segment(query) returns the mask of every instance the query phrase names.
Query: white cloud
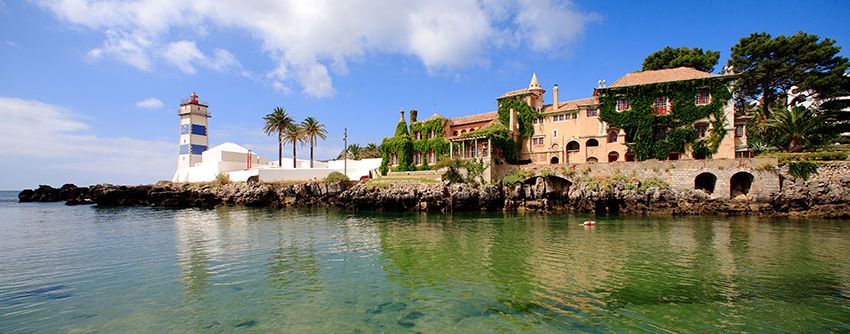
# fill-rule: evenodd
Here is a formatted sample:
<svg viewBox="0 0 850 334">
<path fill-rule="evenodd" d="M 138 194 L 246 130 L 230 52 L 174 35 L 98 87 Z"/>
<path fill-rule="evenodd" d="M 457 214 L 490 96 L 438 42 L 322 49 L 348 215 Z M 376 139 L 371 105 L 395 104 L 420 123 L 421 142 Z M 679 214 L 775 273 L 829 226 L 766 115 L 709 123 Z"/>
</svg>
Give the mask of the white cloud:
<svg viewBox="0 0 850 334">
<path fill-rule="evenodd" d="M 136 102 L 135 104 L 136 108 L 149 109 L 159 109 L 163 107 L 164 105 L 162 101 L 156 98 L 152 97 L 151 97 Z"/>
<path fill-rule="evenodd" d="M 557 54 L 568 47 L 598 15 L 579 11 L 570 1 L 534 0 L 442 0 L 426 1 L 360 0 L 335 1 L 331 0 L 282 0 L 278 1 L 258 0 L 229 1 L 207 0 L 188 0 L 177 2 L 165 0 L 35 0 L 44 8 L 48 9 L 64 21 L 105 33 L 103 45 L 89 51 L 91 59 L 107 57 L 118 59 L 143 70 L 152 69 L 152 54 L 166 52 L 159 57 L 188 73 L 193 73 L 200 67 L 221 71 L 239 67 L 233 55 L 222 49 L 215 49 L 212 56 L 204 55 L 193 41 L 169 38 L 176 31 L 185 34 L 187 30 L 206 38 L 207 26 L 246 31 L 261 43 L 261 47 L 277 65 L 269 79 L 271 87 L 291 87 L 296 82 L 307 95 L 318 97 L 331 96 L 334 92 L 332 75 L 345 75 L 348 61 L 373 53 L 394 54 L 417 57 L 429 71 L 457 68 L 487 64 L 487 54 L 497 49 L 520 52 L 530 50 Z"/>
<path fill-rule="evenodd" d="M 10 159 L 20 161 L 12 166 L 13 170 L 3 170 L 3 177 L 15 182 L 28 178 L 40 177 L 32 174 L 34 169 L 46 171 L 44 177 L 54 177 L 60 175 L 70 181 L 82 174 L 99 175 L 109 177 L 91 178 L 98 182 L 109 181 L 144 180 L 151 182 L 162 179 L 170 179 L 176 164 L 176 149 L 174 143 L 155 141 L 126 137 L 105 137 L 94 135 L 88 131 L 89 126 L 70 110 L 62 107 L 38 101 L 4 97 L 0 97 L 0 141 L 0 160 Z M 28 180 L 34 184 L 43 180 Z"/>
<path fill-rule="evenodd" d="M 214 57 L 209 57 L 199 50 L 194 41 L 182 40 L 176 42 L 170 43 L 163 52 L 162 57 L 169 63 L 175 66 L 181 71 L 185 73 L 192 74 L 196 73 L 195 65 L 200 66 L 220 72 L 233 68 L 239 67 L 238 60 L 229 52 L 222 49 L 214 49 Z"/>
</svg>

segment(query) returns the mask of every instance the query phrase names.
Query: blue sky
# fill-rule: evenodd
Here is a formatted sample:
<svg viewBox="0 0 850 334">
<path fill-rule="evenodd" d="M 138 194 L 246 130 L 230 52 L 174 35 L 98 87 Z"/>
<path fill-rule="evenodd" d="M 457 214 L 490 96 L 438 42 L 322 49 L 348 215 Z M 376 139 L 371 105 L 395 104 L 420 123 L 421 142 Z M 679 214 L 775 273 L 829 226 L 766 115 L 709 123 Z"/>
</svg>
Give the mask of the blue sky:
<svg viewBox="0 0 850 334">
<path fill-rule="evenodd" d="M 0 189 L 17 189 L 41 184 L 148 183 L 171 178 L 176 164 L 179 100 L 194 91 L 211 104 L 210 139 L 212 145 L 228 141 L 248 146 L 270 158 L 276 157 L 276 142 L 261 133 L 261 116 L 283 105 L 297 120 L 311 115 L 328 125 L 329 139 L 319 144 L 316 158 L 329 159 L 342 149 L 342 129 L 348 126 L 351 143 L 378 142 L 393 131 L 399 109 L 418 109 L 422 118 L 437 112 L 449 117 L 495 110 L 495 98 L 507 90 L 526 87 L 533 71 L 537 73 L 551 103 L 551 85 L 558 83 L 562 100 L 589 96 L 597 80 L 612 82 L 625 73 L 639 69 L 644 56 L 667 45 L 721 50 L 720 69 L 728 57 L 732 45 L 749 33 L 763 31 L 776 35 L 803 31 L 835 39 L 847 57 L 850 26 L 842 23 L 850 12 L 850 1 L 791 2 L 687 1 L 460 1 L 233 1 L 187 0 L 178 2 L 149 0 L 115 1 L 58 0 L 0 1 Z M 298 157 L 307 157 L 308 148 L 302 147 Z"/>
</svg>

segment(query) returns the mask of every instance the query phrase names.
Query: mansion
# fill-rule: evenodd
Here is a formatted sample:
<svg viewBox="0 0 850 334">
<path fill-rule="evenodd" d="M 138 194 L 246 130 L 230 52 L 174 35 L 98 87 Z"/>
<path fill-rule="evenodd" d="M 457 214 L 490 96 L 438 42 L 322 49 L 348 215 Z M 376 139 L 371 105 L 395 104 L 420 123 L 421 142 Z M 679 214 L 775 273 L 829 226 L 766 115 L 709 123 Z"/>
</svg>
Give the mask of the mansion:
<svg viewBox="0 0 850 334">
<path fill-rule="evenodd" d="M 436 114 L 422 121 L 417 120 L 417 111 L 410 110 L 409 133 L 396 132 L 396 137 L 386 138 L 385 142 L 407 135 L 411 143 L 408 150 L 393 149 L 404 145 L 397 145 L 385 151 L 386 164 L 394 170 L 418 170 L 437 161 L 440 156 L 448 155 L 454 158 L 492 158 L 495 163 L 536 164 L 561 164 L 634 161 L 639 160 L 729 159 L 750 157 L 745 128 L 746 117 L 736 114 L 730 88 L 735 77 L 731 74 L 717 75 L 686 67 L 628 73 L 607 86 L 600 82 L 589 97 L 560 101 L 558 85 L 553 85 L 550 103 L 535 73 L 528 87 L 507 92 L 496 98 L 500 111 L 450 118 Z M 514 141 L 514 148 L 506 147 L 496 134 L 506 135 Z M 406 122 L 402 111 L 398 129 Z"/>
</svg>

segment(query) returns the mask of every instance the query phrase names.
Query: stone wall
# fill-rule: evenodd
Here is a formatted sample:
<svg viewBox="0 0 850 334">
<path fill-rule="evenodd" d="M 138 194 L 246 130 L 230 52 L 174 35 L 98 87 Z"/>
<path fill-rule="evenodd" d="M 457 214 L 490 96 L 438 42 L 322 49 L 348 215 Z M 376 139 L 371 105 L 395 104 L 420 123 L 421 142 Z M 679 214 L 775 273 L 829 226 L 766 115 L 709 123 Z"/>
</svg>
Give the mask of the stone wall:
<svg viewBox="0 0 850 334">
<path fill-rule="evenodd" d="M 559 176 L 572 182 L 576 177 L 585 176 L 603 178 L 619 175 L 631 176 L 641 179 L 658 178 L 668 183 L 674 191 L 694 190 L 697 176 L 704 173 L 709 173 L 715 177 L 716 181 L 710 195 L 711 198 L 732 198 L 732 179 L 735 174 L 743 173 L 738 177 L 752 175 L 752 182 L 747 196 L 755 200 L 765 200 L 780 191 L 780 176 L 776 170 L 777 160 L 772 158 L 753 158 L 751 159 L 723 159 L 666 161 L 650 160 L 638 162 L 624 162 L 580 164 L 536 165 L 498 165 L 493 174 L 493 180 L 499 180 L 503 177 L 521 170 L 538 175 L 544 174 Z"/>
</svg>

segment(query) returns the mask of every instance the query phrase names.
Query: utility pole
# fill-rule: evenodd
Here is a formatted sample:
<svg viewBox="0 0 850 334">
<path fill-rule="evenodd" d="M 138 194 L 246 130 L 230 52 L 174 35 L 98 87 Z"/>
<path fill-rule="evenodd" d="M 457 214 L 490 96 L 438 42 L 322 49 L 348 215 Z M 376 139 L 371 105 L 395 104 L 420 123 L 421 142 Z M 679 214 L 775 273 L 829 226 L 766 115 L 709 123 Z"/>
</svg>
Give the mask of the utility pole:
<svg viewBox="0 0 850 334">
<path fill-rule="evenodd" d="M 347 155 L 348 151 L 347 138 L 347 128 L 344 128 L 344 173 L 347 177 Z"/>
</svg>

